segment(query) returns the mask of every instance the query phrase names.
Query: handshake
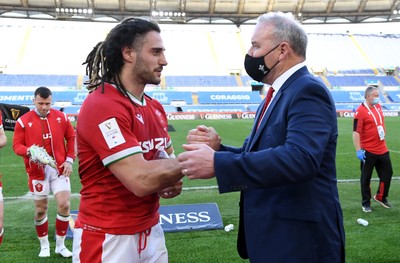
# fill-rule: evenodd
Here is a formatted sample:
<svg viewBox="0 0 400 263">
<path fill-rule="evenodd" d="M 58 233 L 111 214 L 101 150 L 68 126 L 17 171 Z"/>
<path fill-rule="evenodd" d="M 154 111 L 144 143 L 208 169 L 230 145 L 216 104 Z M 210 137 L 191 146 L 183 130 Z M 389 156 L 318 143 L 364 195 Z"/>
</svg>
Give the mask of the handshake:
<svg viewBox="0 0 400 263">
<path fill-rule="evenodd" d="M 220 148 L 221 139 L 213 128 L 201 125 L 194 129 L 190 130 L 186 138 L 188 143 L 182 146 L 187 151 L 182 153 L 176 158 L 179 163 L 177 169 L 180 169 L 181 175 L 186 176 L 190 179 L 206 179 L 214 177 L 214 152 Z M 182 180 L 178 181 L 158 191 L 158 196 L 165 199 L 173 198 L 180 194 L 182 189 Z M 154 160 L 174 158 L 173 149 L 172 147 L 165 150 L 163 148 L 159 148 L 153 157 Z"/>
<path fill-rule="evenodd" d="M 214 155 L 215 151 L 219 150 L 221 146 L 221 139 L 215 129 L 211 127 L 207 127 L 203 125 L 199 125 L 194 129 L 190 130 L 186 138 L 188 144 L 184 144 L 183 147 L 186 152 L 179 154 L 177 158 L 182 168 L 182 175 L 186 176 L 190 179 L 208 179 L 214 177 Z"/>
</svg>

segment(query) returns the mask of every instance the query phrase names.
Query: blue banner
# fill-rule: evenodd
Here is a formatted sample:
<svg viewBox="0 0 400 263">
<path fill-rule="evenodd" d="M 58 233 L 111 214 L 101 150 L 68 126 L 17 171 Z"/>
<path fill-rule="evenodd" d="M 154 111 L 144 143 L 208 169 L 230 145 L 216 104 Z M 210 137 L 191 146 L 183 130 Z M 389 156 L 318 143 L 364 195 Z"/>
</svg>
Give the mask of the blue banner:
<svg viewBox="0 0 400 263">
<path fill-rule="evenodd" d="M 159 212 L 160 216 L 159 222 L 165 232 L 173 232 L 197 230 L 208 230 L 223 229 L 223 225 L 220 213 L 216 203 L 205 203 L 203 204 L 192 204 L 170 205 L 160 206 Z M 67 232 L 66 239 L 73 239 L 73 231 L 78 214 L 78 210 L 71 210 L 69 226 Z"/>
<path fill-rule="evenodd" d="M 10 104 L 29 105 L 33 105 L 34 91 L 17 91 L 13 92 L 7 91 L 3 91 L 5 92 L 0 92 L 0 103 Z M 88 93 L 87 91 L 52 91 L 52 97 L 53 103 L 61 102 L 65 102 L 69 103 L 73 105 L 81 105 L 86 97 L 87 97 Z"/>
<path fill-rule="evenodd" d="M 200 104 L 227 104 L 231 103 L 238 104 L 246 104 L 248 103 L 257 104 L 261 103 L 262 99 L 259 92 L 257 91 L 239 92 L 235 91 L 229 92 L 202 92 L 198 91 L 198 100 Z"/>
<path fill-rule="evenodd" d="M 166 232 L 177 232 L 182 231 L 201 230 L 222 229 L 223 225 L 220 213 L 217 204 L 213 203 L 206 203 L 204 204 L 185 204 L 177 205 L 161 206 L 159 210 L 160 214 L 160 223 L 165 233 Z"/>
</svg>

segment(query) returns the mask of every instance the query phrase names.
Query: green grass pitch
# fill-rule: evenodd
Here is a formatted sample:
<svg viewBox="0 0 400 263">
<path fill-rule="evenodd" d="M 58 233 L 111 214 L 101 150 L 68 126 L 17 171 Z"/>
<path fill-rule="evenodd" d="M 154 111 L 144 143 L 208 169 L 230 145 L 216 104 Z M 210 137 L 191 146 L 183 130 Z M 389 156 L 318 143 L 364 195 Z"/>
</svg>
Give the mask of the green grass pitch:
<svg viewBox="0 0 400 263">
<path fill-rule="evenodd" d="M 400 122 L 399 117 L 386 117 L 387 143 L 390 150 L 394 173 L 389 197 L 394 209 L 386 209 L 372 201 L 373 212 L 366 214 L 361 211 L 359 181 L 359 163 L 356 157 L 352 139 L 352 118 L 338 118 L 339 134 L 337 150 L 337 169 L 339 192 L 344 215 L 344 221 L 346 233 L 346 247 L 347 263 L 372 262 L 377 263 L 400 262 L 399 240 L 400 226 L 400 185 L 399 181 L 400 157 L 400 142 L 399 138 Z M 231 223 L 235 225 L 235 230 L 228 232 L 219 230 L 166 233 L 166 241 L 171 263 L 186 262 L 227 262 L 249 262 L 240 259 L 236 252 L 236 242 L 238 218 L 238 201 L 239 193 L 218 194 L 215 180 L 184 180 L 185 189 L 179 197 L 169 200 L 161 200 L 162 204 L 218 203 L 224 225 Z M 51 240 L 52 253 L 50 258 L 40 260 L 37 256 L 39 252 L 39 245 L 33 223 L 33 201 L 24 197 L 27 193 L 27 180 L 22 159 L 14 154 L 12 150 L 12 139 L 13 133 L 7 131 L 8 145 L 0 151 L 0 171 L 3 175 L 3 190 L 5 210 L 5 216 L 4 220 L 5 232 L 3 243 L 0 247 L 0 262 L 71 262 L 71 259 L 64 259 L 54 253 L 54 240 Z M 177 130 L 171 133 L 177 155 L 183 150 L 181 146 L 185 141 L 186 132 L 199 124 L 204 124 L 216 128 L 223 139 L 223 143 L 231 145 L 240 146 L 245 138 L 249 134 L 252 124 L 252 120 L 213 120 L 173 121 L 169 123 Z M 74 165 L 74 172 L 71 177 L 72 187 L 72 192 L 76 194 L 71 201 L 71 209 L 78 210 L 80 185 L 76 161 Z M 50 199 L 49 218 L 50 236 L 54 235 L 55 207 L 54 199 Z M 356 224 L 357 218 L 363 218 L 369 221 L 370 225 L 366 227 Z M 210 189 L 200 190 L 189 189 L 197 186 L 211 186 Z M 377 181 L 373 180 L 371 186 L 373 191 L 376 191 Z M 72 248 L 72 240 L 66 240 L 67 247 Z M 374 172 L 373 179 L 378 178 Z"/>
</svg>

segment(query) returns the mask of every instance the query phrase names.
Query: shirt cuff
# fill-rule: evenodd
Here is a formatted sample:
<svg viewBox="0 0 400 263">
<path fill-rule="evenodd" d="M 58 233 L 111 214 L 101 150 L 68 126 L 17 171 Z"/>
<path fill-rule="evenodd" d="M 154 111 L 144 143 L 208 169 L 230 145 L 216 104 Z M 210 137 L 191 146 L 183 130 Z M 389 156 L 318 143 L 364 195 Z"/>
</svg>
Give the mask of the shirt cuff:
<svg viewBox="0 0 400 263">
<path fill-rule="evenodd" d="M 70 157 L 67 157 L 66 162 L 70 162 L 72 165 L 74 160 Z"/>
</svg>

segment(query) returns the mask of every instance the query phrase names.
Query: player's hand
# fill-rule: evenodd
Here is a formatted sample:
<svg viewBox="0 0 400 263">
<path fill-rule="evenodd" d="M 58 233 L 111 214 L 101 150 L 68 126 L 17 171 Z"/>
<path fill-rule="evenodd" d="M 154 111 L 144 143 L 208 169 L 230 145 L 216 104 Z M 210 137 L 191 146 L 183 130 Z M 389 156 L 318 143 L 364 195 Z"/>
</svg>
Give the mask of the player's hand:
<svg viewBox="0 0 400 263">
<path fill-rule="evenodd" d="M 365 162 L 366 155 L 365 154 L 365 150 L 361 149 L 357 151 L 356 150 L 356 155 L 358 159 L 362 162 Z"/>
<path fill-rule="evenodd" d="M 172 198 L 177 196 L 181 193 L 183 184 L 182 180 L 179 180 L 177 183 L 171 186 L 167 187 L 162 190 L 158 192 L 158 195 L 162 198 L 167 199 Z"/>
<path fill-rule="evenodd" d="M 72 173 L 73 169 L 72 168 L 72 163 L 71 163 L 67 161 L 66 161 L 61 165 L 59 167 L 60 169 L 64 169 L 63 170 L 62 174 L 66 176 L 67 177 L 69 177 Z"/>
<path fill-rule="evenodd" d="M 208 127 L 204 125 L 199 125 L 194 129 L 190 130 L 186 138 L 188 144 L 206 144 L 215 150 L 219 150 L 221 142 L 221 138 L 213 127 Z"/>
</svg>

